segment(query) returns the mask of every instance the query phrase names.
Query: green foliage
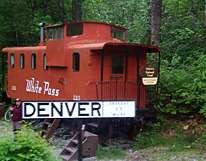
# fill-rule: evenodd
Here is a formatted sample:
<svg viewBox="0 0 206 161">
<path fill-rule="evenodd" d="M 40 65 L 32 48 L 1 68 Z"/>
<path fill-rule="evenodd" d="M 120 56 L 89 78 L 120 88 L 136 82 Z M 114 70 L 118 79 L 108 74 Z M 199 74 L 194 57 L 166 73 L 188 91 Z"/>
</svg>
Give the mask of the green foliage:
<svg viewBox="0 0 206 161">
<path fill-rule="evenodd" d="M 2 137 L 0 140 L 0 160 L 3 161 L 58 161 L 58 160 L 54 153 L 48 145 L 43 139 L 41 139 L 39 135 L 30 129 L 25 127 L 16 135 L 15 139 L 14 140 L 12 135 Z"/>
<path fill-rule="evenodd" d="M 190 113 L 199 112 L 205 116 L 206 118 L 206 82 L 205 84 L 206 78 L 206 55 L 202 55 L 202 56 L 191 64 L 191 66 L 184 66 L 184 68 L 171 70 L 171 67 L 162 69 L 161 76 L 161 92 L 159 106 L 159 110 L 163 112 L 171 114 L 186 113 Z"/>
<path fill-rule="evenodd" d="M 164 144 L 164 140 L 161 139 L 161 135 L 160 132 L 161 128 L 161 124 L 159 123 L 157 123 L 151 126 L 150 124 L 145 130 L 145 131 L 142 132 L 137 135 L 135 140 L 134 147 L 136 149 L 140 149 L 147 148 L 152 146 Z"/>
<path fill-rule="evenodd" d="M 181 151 L 183 150 L 192 148 L 191 143 L 193 143 L 195 140 L 195 136 L 193 135 L 188 135 L 183 133 L 182 128 L 178 126 L 179 125 L 173 122 L 168 123 L 158 122 L 157 123 L 151 126 L 151 125 L 146 128 L 146 130 L 141 133 L 139 133 L 136 137 L 134 145 L 135 150 L 136 149 L 143 149 L 156 146 L 165 146 L 170 151 Z M 166 131 L 173 131 L 174 134 L 172 135 L 171 136 L 166 133 Z"/>
<path fill-rule="evenodd" d="M 125 153 L 122 149 L 115 147 L 117 148 L 113 147 L 100 147 L 102 146 L 98 147 L 96 154 L 98 159 L 100 160 L 111 159 L 122 159 L 124 158 L 126 154 Z"/>
<path fill-rule="evenodd" d="M 200 134 L 202 135 L 198 137 L 192 144 L 193 147 L 205 150 L 206 148 L 205 144 L 206 146 L 206 133 L 202 133 L 204 134 Z"/>
<path fill-rule="evenodd" d="M 180 133 L 174 138 L 171 138 L 168 143 L 165 139 L 165 145 L 169 145 L 169 151 L 174 151 L 178 152 L 182 151 L 186 149 L 190 149 L 194 147 L 191 146 L 191 143 L 195 141 L 195 137 L 194 136 L 190 136 L 184 135 Z"/>
</svg>

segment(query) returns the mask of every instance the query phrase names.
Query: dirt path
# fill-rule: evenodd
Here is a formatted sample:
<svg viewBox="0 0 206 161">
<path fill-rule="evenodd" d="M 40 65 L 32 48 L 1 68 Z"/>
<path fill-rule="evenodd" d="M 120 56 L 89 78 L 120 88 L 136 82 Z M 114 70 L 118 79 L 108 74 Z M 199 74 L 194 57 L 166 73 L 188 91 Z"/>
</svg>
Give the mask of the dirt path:
<svg viewBox="0 0 206 161">
<path fill-rule="evenodd" d="M 13 135 L 12 130 L 11 123 L 10 122 L 2 121 L 0 119 L 0 137 L 4 137 L 6 134 L 6 136 L 11 135 Z"/>
</svg>

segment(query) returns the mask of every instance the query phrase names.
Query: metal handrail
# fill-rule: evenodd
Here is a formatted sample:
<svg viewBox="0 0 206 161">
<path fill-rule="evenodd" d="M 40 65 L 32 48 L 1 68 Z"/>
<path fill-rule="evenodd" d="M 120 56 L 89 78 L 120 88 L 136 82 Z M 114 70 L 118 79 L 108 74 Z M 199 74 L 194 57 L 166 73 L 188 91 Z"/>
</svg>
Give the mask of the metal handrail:
<svg viewBox="0 0 206 161">
<path fill-rule="evenodd" d="M 137 99 L 137 90 L 138 86 L 137 82 L 133 81 L 126 81 L 120 80 L 114 79 L 116 80 L 112 80 L 100 81 L 95 83 L 96 85 L 96 93 L 97 99 L 103 99 L 116 100 L 133 99 Z"/>
</svg>

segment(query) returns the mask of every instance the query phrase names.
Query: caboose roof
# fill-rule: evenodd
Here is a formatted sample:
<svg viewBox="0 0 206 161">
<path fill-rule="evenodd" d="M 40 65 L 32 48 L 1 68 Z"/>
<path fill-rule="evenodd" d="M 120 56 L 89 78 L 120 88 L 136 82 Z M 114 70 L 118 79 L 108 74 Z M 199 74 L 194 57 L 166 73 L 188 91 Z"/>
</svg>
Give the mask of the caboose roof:
<svg viewBox="0 0 206 161">
<path fill-rule="evenodd" d="M 119 28 L 123 30 L 127 30 L 128 29 L 124 27 L 119 25 L 116 25 L 104 22 L 89 21 L 83 21 L 79 22 L 68 22 L 56 24 L 49 25 L 45 26 L 46 28 L 59 27 L 70 24 L 80 24 L 78 23 L 87 24 L 87 23 L 94 24 L 99 24 L 111 26 Z"/>
<path fill-rule="evenodd" d="M 7 52 L 13 52 L 16 51 L 14 52 L 18 51 L 16 52 L 20 51 L 18 52 L 25 51 L 33 51 L 42 50 L 46 50 L 46 46 L 36 46 L 32 47 L 7 47 L 2 49 L 2 51 L 6 53 Z"/>
<path fill-rule="evenodd" d="M 160 51 L 159 47 L 150 45 L 139 44 L 135 43 L 116 43 L 108 42 L 110 43 L 106 43 L 103 47 L 104 50 L 111 51 L 123 51 L 127 50 L 126 51 L 130 50 L 131 52 L 131 50 L 134 51 L 143 51 L 147 53 L 154 53 L 152 52 L 156 53 L 160 52 Z"/>
<path fill-rule="evenodd" d="M 121 43 L 123 42 L 119 43 L 115 42 L 116 43 L 110 42 L 106 42 L 108 43 L 101 43 L 91 44 L 88 46 L 87 47 L 91 46 L 90 47 L 92 48 L 91 51 L 96 51 L 103 50 L 107 52 L 108 50 L 111 53 L 115 53 L 115 51 L 123 51 L 121 52 L 130 51 L 139 51 L 149 53 L 154 53 L 152 52 L 156 53 L 160 52 L 160 48 L 156 46 L 148 45 L 133 43 Z"/>
</svg>

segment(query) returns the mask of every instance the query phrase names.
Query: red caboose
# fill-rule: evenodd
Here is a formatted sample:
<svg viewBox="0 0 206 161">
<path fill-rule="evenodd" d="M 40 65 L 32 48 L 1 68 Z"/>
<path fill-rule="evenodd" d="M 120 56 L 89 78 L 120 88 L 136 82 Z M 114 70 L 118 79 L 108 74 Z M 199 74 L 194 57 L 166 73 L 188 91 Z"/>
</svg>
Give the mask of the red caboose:
<svg viewBox="0 0 206 161">
<path fill-rule="evenodd" d="M 153 46 L 149 46 L 132 43 L 127 43 L 127 31 L 125 28 L 104 23 L 90 22 L 81 22 L 79 23 L 73 23 L 49 26 L 45 27 L 45 32 L 46 38 L 41 37 L 41 41 L 38 46 L 26 47 L 18 47 L 4 48 L 2 51 L 8 55 L 8 70 L 7 93 L 8 97 L 13 98 L 18 97 L 25 101 L 30 100 L 38 101 L 39 100 L 135 100 L 137 109 L 146 109 L 149 99 L 146 89 L 147 85 L 155 87 L 157 82 L 158 72 L 157 66 L 152 66 L 147 59 L 151 59 L 150 55 L 158 55 L 160 48 Z"/>
</svg>

